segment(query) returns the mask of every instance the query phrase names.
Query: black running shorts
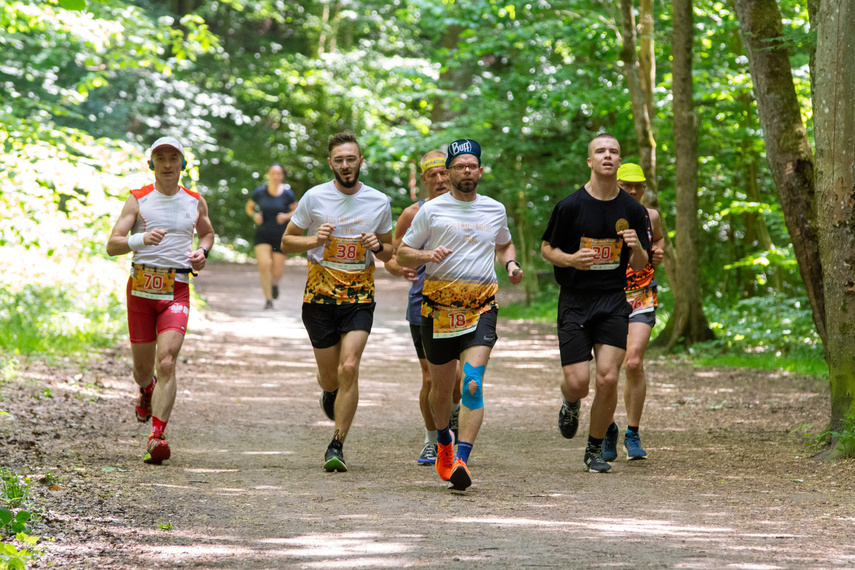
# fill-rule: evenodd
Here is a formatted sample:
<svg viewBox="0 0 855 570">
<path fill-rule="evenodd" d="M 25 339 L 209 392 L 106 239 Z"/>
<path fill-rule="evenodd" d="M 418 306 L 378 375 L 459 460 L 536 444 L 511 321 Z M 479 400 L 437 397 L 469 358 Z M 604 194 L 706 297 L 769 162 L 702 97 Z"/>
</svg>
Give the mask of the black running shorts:
<svg viewBox="0 0 855 570">
<path fill-rule="evenodd" d="M 592 351 L 595 344 L 604 344 L 625 350 L 628 331 L 628 317 L 631 312 L 631 306 L 626 300 L 625 293 L 621 290 L 610 293 L 582 292 L 562 288 L 559 296 L 557 324 L 561 362 L 562 366 L 593 360 Z"/>
<path fill-rule="evenodd" d="M 461 353 L 472 346 L 487 346 L 492 348 L 497 340 L 496 327 L 498 311 L 498 307 L 493 307 L 488 312 L 481 314 L 475 331 L 460 336 L 449 338 L 433 339 L 433 319 L 422 316 L 421 333 L 424 350 L 428 361 L 435 365 L 441 365 L 460 358 Z"/>
<path fill-rule="evenodd" d="M 362 330 L 370 333 L 372 327 L 375 302 L 370 303 L 348 303 L 339 305 L 312 303 L 303 303 L 302 310 L 302 320 L 309 335 L 312 346 L 319 349 L 329 348 L 339 343 L 342 335 L 355 330 Z"/>
<path fill-rule="evenodd" d="M 419 359 L 424 359 L 426 358 L 424 349 L 422 341 L 422 335 L 420 325 L 412 325 L 411 323 L 410 328 L 411 335 L 413 342 L 413 344 Z"/>
</svg>

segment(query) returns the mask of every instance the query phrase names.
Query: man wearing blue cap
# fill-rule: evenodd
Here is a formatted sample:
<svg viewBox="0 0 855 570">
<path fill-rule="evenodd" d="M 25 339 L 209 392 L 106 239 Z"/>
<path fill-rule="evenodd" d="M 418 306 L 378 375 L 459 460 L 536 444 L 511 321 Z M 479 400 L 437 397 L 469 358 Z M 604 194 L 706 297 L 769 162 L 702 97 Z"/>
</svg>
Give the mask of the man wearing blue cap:
<svg viewBox="0 0 855 570">
<path fill-rule="evenodd" d="M 602 457 L 602 446 L 617 403 L 617 384 L 620 367 L 625 357 L 630 307 L 625 298 L 626 269 L 641 270 L 648 262 L 648 218 L 646 209 L 618 186 L 616 175 L 621 162 L 619 142 L 612 135 L 599 134 L 589 143 L 587 164 L 591 171 L 590 181 L 557 204 L 542 238 L 541 252 L 544 259 L 555 266 L 555 279 L 561 286 L 558 307 L 558 338 L 563 375 L 561 386 L 563 400 L 559 415 L 559 430 L 566 439 L 574 438 L 578 427 L 581 399 L 589 394 L 591 352 L 596 356 L 596 390 L 591 409 L 589 436 L 584 457 L 585 469 L 590 472 L 606 473 L 612 468 Z"/>
<path fill-rule="evenodd" d="M 460 139 L 449 144 L 445 162 L 451 184 L 450 192 L 426 203 L 419 209 L 397 252 L 397 260 L 400 265 L 413 268 L 426 265 L 423 293 L 421 333 L 432 380 L 430 403 L 437 429 L 437 450 L 436 469 L 442 480 L 450 481 L 452 489 L 463 490 L 471 486 L 471 474 L 468 467 L 469 456 L 483 419 L 483 377 L 492 348 L 497 340 L 496 327 L 498 308 L 495 298 L 498 287 L 494 264 L 498 253 L 512 285 L 521 282 L 523 274 L 516 260 L 504 206 L 497 201 L 477 193 L 477 187 L 483 173 L 480 144 L 470 139 Z M 453 450 L 454 439 L 449 428 L 453 389 L 456 381 L 457 358 L 464 373 L 457 454 Z"/>
</svg>

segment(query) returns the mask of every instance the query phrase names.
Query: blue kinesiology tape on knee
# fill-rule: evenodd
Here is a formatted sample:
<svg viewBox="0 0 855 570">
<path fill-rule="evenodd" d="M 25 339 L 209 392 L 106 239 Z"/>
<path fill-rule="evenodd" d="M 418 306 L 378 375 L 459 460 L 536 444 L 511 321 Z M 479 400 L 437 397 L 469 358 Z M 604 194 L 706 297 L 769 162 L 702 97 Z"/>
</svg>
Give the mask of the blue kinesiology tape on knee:
<svg viewBox="0 0 855 570">
<path fill-rule="evenodd" d="M 482 380 L 486 365 L 475 367 L 466 362 L 463 368 L 464 378 L 461 404 L 470 410 L 476 410 L 483 407 L 482 386 Z M 470 386 L 473 382 L 476 387 L 473 394 L 470 389 Z"/>
</svg>

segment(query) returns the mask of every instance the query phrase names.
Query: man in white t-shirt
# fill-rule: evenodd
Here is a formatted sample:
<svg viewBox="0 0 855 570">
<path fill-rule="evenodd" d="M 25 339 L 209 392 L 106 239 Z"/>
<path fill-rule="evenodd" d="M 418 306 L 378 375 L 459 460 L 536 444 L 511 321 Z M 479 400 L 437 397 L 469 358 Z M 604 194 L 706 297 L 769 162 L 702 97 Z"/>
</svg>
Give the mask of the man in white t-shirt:
<svg viewBox="0 0 855 570">
<path fill-rule="evenodd" d="M 132 273 L 127 286 L 127 313 L 133 361 L 134 378 L 140 389 L 135 417 L 142 423 L 152 420 L 152 432 L 148 440 L 144 462 L 157 465 L 170 458 L 171 452 L 164 433 L 176 399 L 177 387 L 175 368 L 186 331 L 189 314 L 189 273 L 202 270 L 214 241 L 214 234 L 205 200 L 197 193 L 179 185 L 180 176 L 186 165 L 183 145 L 174 137 L 162 137 L 154 142 L 150 148 L 148 166 L 154 172 L 155 182 L 140 189 L 132 190 L 110 235 L 106 246 L 107 254 L 113 256 L 133 252 Z M 194 232 L 199 236 L 194 250 L 193 245 Z"/>
<path fill-rule="evenodd" d="M 450 482 L 453 489 L 464 490 L 471 485 L 471 475 L 467 463 L 483 419 L 483 377 L 492 348 L 497 340 L 496 327 L 498 308 L 495 298 L 498 287 L 494 264 L 498 253 L 512 285 L 521 282 L 524 275 L 516 259 L 504 205 L 491 198 L 477 194 L 477 187 L 483 173 L 480 144 L 470 139 L 461 139 L 449 144 L 446 160 L 452 191 L 424 204 L 419 210 L 397 251 L 397 262 L 402 266 L 414 268 L 426 264 L 421 327 L 422 339 L 432 378 L 430 402 L 437 428 L 437 450 L 436 469 L 442 479 Z M 449 428 L 453 389 L 456 381 L 457 359 L 462 363 L 463 378 L 458 449 L 455 457 L 452 434 Z"/>
<path fill-rule="evenodd" d="M 352 133 L 344 132 L 330 137 L 328 162 L 335 175 L 333 180 L 310 189 L 304 194 L 283 235 L 281 248 L 284 253 L 307 253 L 309 269 L 303 301 L 302 318 L 312 344 L 318 368 L 318 382 L 322 390 L 321 407 L 327 417 L 335 423 L 334 436 L 325 453 L 324 470 L 347 472 L 343 454 L 343 443 L 351 426 L 358 404 L 358 377 L 360 360 L 373 324 L 375 256 L 385 262 L 392 257 L 392 220 L 389 196 L 360 182 L 359 173 L 364 160 L 357 140 Z"/>
</svg>

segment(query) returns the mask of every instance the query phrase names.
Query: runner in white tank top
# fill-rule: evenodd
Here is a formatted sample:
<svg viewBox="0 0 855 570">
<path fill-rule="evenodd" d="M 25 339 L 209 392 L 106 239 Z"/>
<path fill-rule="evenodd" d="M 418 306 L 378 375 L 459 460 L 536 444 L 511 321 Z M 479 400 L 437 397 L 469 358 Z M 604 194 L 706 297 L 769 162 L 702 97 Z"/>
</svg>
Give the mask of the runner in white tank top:
<svg viewBox="0 0 855 570">
<path fill-rule="evenodd" d="M 214 234 L 205 200 L 198 194 L 179 185 L 180 174 L 186 166 L 182 143 L 171 137 L 163 137 L 154 142 L 149 151 L 149 168 L 154 171 L 155 183 L 132 191 L 109 237 L 106 248 L 108 255 L 123 255 L 134 251 L 132 273 L 127 286 L 128 321 L 134 366 L 134 379 L 141 389 L 136 409 L 136 417 L 141 423 L 152 419 L 153 429 L 148 441 L 144 462 L 158 465 L 170 457 L 171 451 L 163 434 L 177 394 L 175 367 L 184 338 L 189 312 L 189 272 L 202 270 L 214 241 Z M 197 245 L 193 247 L 193 232 L 198 235 Z"/>
</svg>

